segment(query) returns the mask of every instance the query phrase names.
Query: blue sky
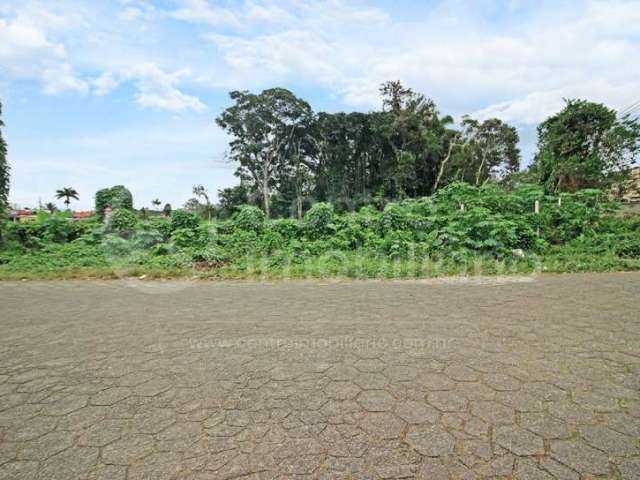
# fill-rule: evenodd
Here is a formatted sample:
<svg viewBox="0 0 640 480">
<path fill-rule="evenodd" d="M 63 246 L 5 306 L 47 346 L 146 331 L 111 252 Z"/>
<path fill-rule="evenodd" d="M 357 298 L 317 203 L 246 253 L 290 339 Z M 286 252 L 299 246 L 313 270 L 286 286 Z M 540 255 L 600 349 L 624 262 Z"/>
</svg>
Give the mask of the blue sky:
<svg viewBox="0 0 640 480">
<path fill-rule="evenodd" d="M 620 110 L 640 99 L 640 0 L 585 1 L 473 0 L 436 1 L 432 0 L 248 0 L 244 1 L 200 0 L 3 0 L 0 4 L 0 95 L 4 108 L 4 136 L 9 145 L 9 160 L 13 168 L 11 201 L 25 207 L 52 200 L 56 188 L 74 186 L 82 197 L 74 208 L 91 208 L 96 189 L 122 183 L 132 190 L 136 207 L 148 206 L 155 196 L 178 207 L 190 197 L 192 184 L 202 183 L 212 191 L 235 184 L 234 166 L 225 161 L 226 137 L 214 124 L 214 119 L 228 104 L 227 92 L 234 89 L 258 90 L 281 85 L 309 101 L 316 110 L 368 110 L 379 107 L 377 92 L 380 82 L 394 78 L 433 98 L 443 113 L 501 118 L 519 127 L 525 158 L 530 158 L 534 148 L 536 124 L 562 107 L 562 98 L 580 97 L 600 101 Z"/>
</svg>

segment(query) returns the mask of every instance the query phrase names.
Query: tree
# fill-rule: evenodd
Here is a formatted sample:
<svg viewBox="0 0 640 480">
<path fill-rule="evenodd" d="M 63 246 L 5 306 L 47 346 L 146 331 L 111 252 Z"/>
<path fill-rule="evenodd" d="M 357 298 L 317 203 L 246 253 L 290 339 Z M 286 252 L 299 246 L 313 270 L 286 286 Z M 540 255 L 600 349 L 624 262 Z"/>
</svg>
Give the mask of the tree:
<svg viewBox="0 0 640 480">
<path fill-rule="evenodd" d="M 560 112 L 544 121 L 538 128 L 538 152 L 535 156 L 532 169 L 549 192 L 567 191 L 572 192 L 582 188 L 606 188 L 615 182 L 619 183 L 628 177 L 630 166 L 636 161 L 640 147 L 640 121 L 627 115 L 618 118 L 616 111 L 601 104 L 578 99 L 565 101 L 565 106 Z"/>
<path fill-rule="evenodd" d="M 77 191 L 73 188 L 69 187 L 65 187 L 56 191 L 56 198 L 59 199 L 65 198 L 64 203 L 68 209 L 70 204 L 71 199 L 79 200 L 79 195 Z"/>
<path fill-rule="evenodd" d="M 107 207 L 114 209 L 122 209 L 133 210 L 133 198 L 131 193 L 127 188 L 122 185 L 117 185 L 112 187 L 102 189 L 96 192 L 95 197 L 95 208 L 96 214 L 102 218 L 104 214 L 104 209 Z"/>
<path fill-rule="evenodd" d="M 59 210 L 58 209 L 57 206 L 53 203 L 51 202 L 47 202 L 44 207 L 48 212 L 52 214 Z"/>
<path fill-rule="evenodd" d="M 488 119 L 481 122 L 466 116 L 462 119 L 462 130 L 453 143 L 458 142 L 459 147 L 453 155 L 454 161 L 455 176 L 460 179 L 476 185 L 480 185 L 493 177 L 500 178 L 518 171 L 520 163 L 520 152 L 518 148 L 519 136 L 515 127 L 511 126 L 496 118 Z"/>
<path fill-rule="evenodd" d="M 245 184 L 241 182 L 240 185 L 219 190 L 218 191 L 219 215 L 223 218 L 230 218 L 242 205 L 258 203 L 256 198 L 251 199 L 249 189 Z"/>
<path fill-rule="evenodd" d="M 285 155 L 294 139 L 297 131 L 313 114 L 310 106 L 286 89 L 275 88 L 264 91 L 258 95 L 243 91 L 234 91 L 229 94 L 235 104 L 224 111 L 216 120 L 217 124 L 233 136 L 230 146 L 230 157 L 239 164 L 236 174 L 242 179 L 251 181 L 262 194 L 263 206 L 266 216 L 270 216 L 270 197 L 272 188 L 277 187 L 277 174 L 284 170 Z"/>
<path fill-rule="evenodd" d="M 0 101 L 0 219 L 5 216 L 9 205 L 8 200 L 10 180 L 10 166 L 9 166 L 6 158 L 7 154 L 7 146 L 3 138 L 1 129 L 4 125 L 2 118 L 2 104 Z"/>
<path fill-rule="evenodd" d="M 196 199 L 191 199 L 198 201 L 197 199 L 204 199 L 204 205 L 198 210 L 203 210 L 203 214 L 204 213 L 208 220 L 210 220 L 214 209 L 209 197 L 208 191 L 203 185 L 199 184 L 193 186 L 192 192 L 196 197 Z"/>
<path fill-rule="evenodd" d="M 170 203 L 166 203 L 164 207 L 163 208 L 163 212 L 165 216 L 170 216 L 172 213 L 172 207 Z"/>
<path fill-rule="evenodd" d="M 152 200 L 151 203 L 156 210 L 158 209 L 161 204 L 161 203 L 160 199 L 156 198 Z"/>
</svg>

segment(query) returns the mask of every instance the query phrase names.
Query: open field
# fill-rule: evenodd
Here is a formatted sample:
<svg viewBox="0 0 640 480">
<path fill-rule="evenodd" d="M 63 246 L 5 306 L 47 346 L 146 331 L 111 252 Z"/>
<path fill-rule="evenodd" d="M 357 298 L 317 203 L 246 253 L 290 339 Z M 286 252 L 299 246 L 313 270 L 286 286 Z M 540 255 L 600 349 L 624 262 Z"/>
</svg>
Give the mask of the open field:
<svg viewBox="0 0 640 480">
<path fill-rule="evenodd" d="M 0 289 L 0 479 L 82 479 L 367 478 L 516 478 L 521 479 L 640 478 L 640 273 L 553 275 L 414 281 L 307 281 L 263 283 L 183 281 L 3 282 Z"/>
</svg>

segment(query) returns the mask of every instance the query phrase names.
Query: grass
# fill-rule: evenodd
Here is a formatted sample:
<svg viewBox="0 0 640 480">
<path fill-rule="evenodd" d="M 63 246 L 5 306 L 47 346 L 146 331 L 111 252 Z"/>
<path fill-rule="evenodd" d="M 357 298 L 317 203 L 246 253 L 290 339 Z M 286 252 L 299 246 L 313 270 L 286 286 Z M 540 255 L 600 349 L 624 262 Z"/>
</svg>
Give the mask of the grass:
<svg viewBox="0 0 640 480">
<path fill-rule="evenodd" d="M 219 268 L 201 269 L 178 267 L 164 267 L 100 261 L 99 265 L 84 265 L 62 266 L 59 262 L 42 259 L 36 254 L 15 264 L 0 265 L 0 280 L 109 279 L 140 277 L 151 279 L 200 278 L 205 279 L 266 279 L 270 280 L 338 278 L 357 279 L 420 279 L 453 276 L 517 275 L 546 272 L 553 273 L 629 271 L 640 270 L 640 258 L 622 258 L 606 252 L 597 255 L 570 251 L 556 247 L 543 257 L 530 256 L 516 259 L 500 260 L 480 256 L 456 261 L 447 258 L 433 259 L 392 259 L 380 256 L 368 256 L 350 252 L 339 252 L 301 259 L 282 260 L 264 256 L 249 256 Z"/>
</svg>

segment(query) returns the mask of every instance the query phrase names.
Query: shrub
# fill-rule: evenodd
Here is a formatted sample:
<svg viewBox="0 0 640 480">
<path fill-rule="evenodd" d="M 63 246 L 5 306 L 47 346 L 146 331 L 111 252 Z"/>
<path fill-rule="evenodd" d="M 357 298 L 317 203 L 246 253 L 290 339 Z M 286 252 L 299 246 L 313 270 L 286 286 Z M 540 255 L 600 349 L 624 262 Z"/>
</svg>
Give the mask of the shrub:
<svg viewBox="0 0 640 480">
<path fill-rule="evenodd" d="M 305 222 L 305 227 L 307 234 L 310 238 L 317 238 L 334 233 L 336 229 L 334 223 L 334 212 L 333 207 L 331 204 L 323 202 L 318 202 L 306 213 L 304 218 Z"/>
<path fill-rule="evenodd" d="M 250 231 L 258 233 L 261 232 L 264 226 L 265 218 L 264 212 L 256 206 L 244 205 L 239 210 L 233 217 L 233 224 L 235 228 L 245 231 Z"/>
<path fill-rule="evenodd" d="M 110 257 L 123 257 L 129 255 L 133 249 L 133 246 L 131 242 L 119 236 L 115 235 L 106 235 L 103 240 L 101 244 L 101 248 L 104 253 Z"/>
<path fill-rule="evenodd" d="M 121 185 L 116 185 L 116 186 L 99 190 L 95 195 L 95 210 L 97 215 L 101 218 L 104 216 L 104 209 L 109 206 L 113 209 L 122 209 L 133 210 L 133 200 L 131 192 L 128 189 Z"/>
<path fill-rule="evenodd" d="M 181 228 L 173 231 L 171 235 L 171 240 L 173 244 L 180 248 L 199 247 L 206 245 L 207 241 L 206 231 L 201 229 Z"/>
<path fill-rule="evenodd" d="M 108 227 L 109 231 L 115 232 L 123 236 L 130 236 L 133 232 L 137 223 L 137 219 L 134 213 L 129 210 L 123 209 L 116 209 L 109 220 Z"/>
<path fill-rule="evenodd" d="M 139 249 L 150 249 L 156 245 L 164 242 L 164 235 L 160 231 L 146 228 L 138 230 L 133 237 L 133 242 L 134 248 Z"/>
<path fill-rule="evenodd" d="M 189 229 L 194 230 L 198 227 L 200 223 L 200 219 L 194 214 L 188 212 L 182 209 L 177 209 L 179 210 L 174 210 L 171 214 L 170 230 L 173 232 L 180 229 Z"/>
</svg>

